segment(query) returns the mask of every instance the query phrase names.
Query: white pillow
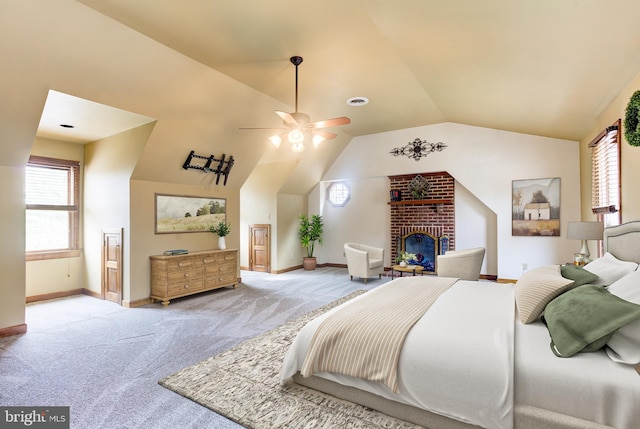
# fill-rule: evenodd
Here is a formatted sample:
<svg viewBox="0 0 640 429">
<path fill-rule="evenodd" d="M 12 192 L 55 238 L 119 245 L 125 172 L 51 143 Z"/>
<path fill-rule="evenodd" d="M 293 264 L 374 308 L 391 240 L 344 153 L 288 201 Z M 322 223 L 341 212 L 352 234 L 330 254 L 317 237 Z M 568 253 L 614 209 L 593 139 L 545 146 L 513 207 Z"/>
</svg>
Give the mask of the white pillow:
<svg viewBox="0 0 640 429">
<path fill-rule="evenodd" d="M 607 343 L 607 354 L 612 360 L 616 362 L 634 365 L 640 363 L 640 319 L 638 319 L 618 329 L 609 340 Z M 640 305 L 640 271 L 635 271 L 625 276 L 607 288 L 610 293 L 626 300 Z"/>
<path fill-rule="evenodd" d="M 584 269 L 600 277 L 590 284 L 609 286 L 626 275 L 634 271 L 638 268 L 638 264 L 633 262 L 620 260 L 616 258 L 607 251 L 604 256 L 593 261 L 585 266 Z"/>
</svg>

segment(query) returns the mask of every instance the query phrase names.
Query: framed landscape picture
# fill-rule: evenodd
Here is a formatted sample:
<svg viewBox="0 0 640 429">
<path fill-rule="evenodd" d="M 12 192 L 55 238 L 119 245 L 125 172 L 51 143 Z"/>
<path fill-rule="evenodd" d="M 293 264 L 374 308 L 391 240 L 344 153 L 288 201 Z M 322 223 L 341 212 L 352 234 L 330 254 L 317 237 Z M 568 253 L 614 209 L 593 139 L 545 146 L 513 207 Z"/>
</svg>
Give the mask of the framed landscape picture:
<svg viewBox="0 0 640 429">
<path fill-rule="evenodd" d="M 170 195 L 155 193 L 155 234 L 177 233 L 198 232 L 209 231 L 210 226 L 217 224 L 221 221 L 226 222 L 226 199 L 219 198 Z"/>
<path fill-rule="evenodd" d="M 560 178 L 517 180 L 512 181 L 512 236 L 560 236 Z"/>
</svg>

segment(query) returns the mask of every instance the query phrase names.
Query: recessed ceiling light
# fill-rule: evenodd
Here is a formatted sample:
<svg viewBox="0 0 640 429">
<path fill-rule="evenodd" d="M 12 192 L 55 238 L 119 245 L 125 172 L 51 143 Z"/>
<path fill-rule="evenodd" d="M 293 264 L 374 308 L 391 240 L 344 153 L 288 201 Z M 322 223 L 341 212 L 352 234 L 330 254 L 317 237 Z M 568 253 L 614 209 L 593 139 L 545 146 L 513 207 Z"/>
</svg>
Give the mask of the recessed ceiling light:
<svg viewBox="0 0 640 429">
<path fill-rule="evenodd" d="M 76 128 L 72 125 L 68 124 L 60 124 L 60 127 L 67 128 L 71 129 L 72 128 Z"/>
<path fill-rule="evenodd" d="M 348 105 L 355 106 L 360 106 L 368 104 L 369 100 L 368 98 L 364 97 L 352 97 L 346 101 Z"/>
</svg>

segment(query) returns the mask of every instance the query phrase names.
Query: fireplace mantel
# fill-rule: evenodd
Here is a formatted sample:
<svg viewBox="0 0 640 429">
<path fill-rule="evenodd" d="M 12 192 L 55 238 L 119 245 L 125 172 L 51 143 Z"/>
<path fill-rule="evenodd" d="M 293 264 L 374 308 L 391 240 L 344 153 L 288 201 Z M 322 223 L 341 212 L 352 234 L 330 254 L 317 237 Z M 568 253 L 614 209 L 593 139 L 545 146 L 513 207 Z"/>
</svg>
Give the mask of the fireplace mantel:
<svg viewBox="0 0 640 429">
<path fill-rule="evenodd" d="M 390 205 L 422 205 L 445 204 L 453 204 L 454 201 L 451 199 L 422 199 L 418 200 L 411 200 L 391 201 L 387 203 Z"/>
</svg>

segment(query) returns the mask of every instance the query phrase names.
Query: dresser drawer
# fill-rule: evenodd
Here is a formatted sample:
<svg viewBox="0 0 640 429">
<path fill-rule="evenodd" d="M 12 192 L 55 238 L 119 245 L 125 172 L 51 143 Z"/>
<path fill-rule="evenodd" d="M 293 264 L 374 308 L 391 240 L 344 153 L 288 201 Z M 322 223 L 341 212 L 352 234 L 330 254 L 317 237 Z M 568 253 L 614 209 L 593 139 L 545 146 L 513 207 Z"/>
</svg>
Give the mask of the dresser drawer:
<svg viewBox="0 0 640 429">
<path fill-rule="evenodd" d="M 232 263 L 236 264 L 236 252 L 224 252 L 215 255 L 216 261 L 217 264 Z"/>
<path fill-rule="evenodd" d="M 168 296 L 171 297 L 179 295 L 188 294 L 192 292 L 200 291 L 204 289 L 204 283 L 202 278 L 197 279 L 186 281 L 173 283 L 169 284 L 168 289 Z"/>
<path fill-rule="evenodd" d="M 210 277 L 208 276 L 216 275 L 224 273 L 236 273 L 236 268 L 237 268 L 235 263 L 224 263 L 224 264 L 205 267 L 205 276 Z"/>
<path fill-rule="evenodd" d="M 202 268 L 193 269 L 189 270 L 168 272 L 167 277 L 169 282 L 173 282 L 179 280 L 201 279 L 203 277 L 203 273 Z"/>
<path fill-rule="evenodd" d="M 187 270 L 202 267 L 202 262 L 200 258 L 188 257 L 182 257 L 176 260 L 171 260 L 167 265 L 167 269 L 169 272 Z"/>
<path fill-rule="evenodd" d="M 205 278 L 205 283 L 207 287 L 216 285 L 220 285 L 224 284 L 226 285 L 230 284 L 234 284 L 237 282 L 236 273 L 234 272 L 223 272 L 219 273 L 207 274 Z"/>
</svg>

